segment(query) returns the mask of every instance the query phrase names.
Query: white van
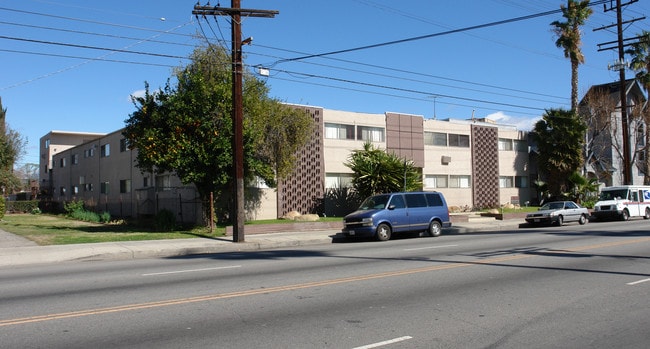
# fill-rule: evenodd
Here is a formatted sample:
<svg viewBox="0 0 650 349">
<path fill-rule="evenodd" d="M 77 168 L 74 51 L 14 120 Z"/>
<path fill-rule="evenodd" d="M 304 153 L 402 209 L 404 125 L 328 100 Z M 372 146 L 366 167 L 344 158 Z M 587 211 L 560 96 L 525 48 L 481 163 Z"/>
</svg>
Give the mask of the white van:
<svg viewBox="0 0 650 349">
<path fill-rule="evenodd" d="M 630 217 L 637 217 L 641 216 L 645 219 L 650 219 L 650 186 L 624 185 L 626 186 L 607 187 L 602 190 L 599 197 L 599 201 L 595 205 L 592 215 L 598 219 L 608 219 L 617 218 L 622 220 L 626 220 Z"/>
</svg>

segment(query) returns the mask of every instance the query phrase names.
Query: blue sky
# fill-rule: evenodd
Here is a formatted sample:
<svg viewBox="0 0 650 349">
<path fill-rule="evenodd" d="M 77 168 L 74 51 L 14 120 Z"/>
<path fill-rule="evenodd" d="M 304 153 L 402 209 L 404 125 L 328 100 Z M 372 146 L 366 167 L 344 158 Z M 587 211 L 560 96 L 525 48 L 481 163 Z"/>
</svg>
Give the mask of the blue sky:
<svg viewBox="0 0 650 349">
<path fill-rule="evenodd" d="M 280 11 L 276 18 L 244 18 L 242 25 L 243 37 L 253 37 L 252 45 L 244 47 L 246 67 L 252 71 L 261 66 L 270 70 L 266 78 L 272 96 L 286 102 L 368 113 L 399 112 L 441 118 L 487 117 L 528 130 L 547 108 L 570 107 L 570 63 L 556 46 L 550 23 L 562 19 L 560 12 L 513 22 L 509 20 L 556 10 L 567 1 L 553 0 L 522 1 L 518 0 L 409 0 L 403 1 L 373 0 L 292 0 L 280 1 L 242 0 L 242 8 Z M 135 109 L 128 96 L 142 92 L 146 81 L 154 89 L 163 86 L 174 68 L 188 63 L 187 57 L 194 47 L 206 42 L 225 42 L 229 48 L 230 25 L 227 17 L 197 19 L 191 14 L 196 1 L 162 1 L 0 0 L 0 94 L 9 126 L 28 139 L 27 153 L 19 163 L 39 163 L 39 138 L 52 130 L 95 132 L 112 132 L 124 126 L 124 121 Z M 585 26 L 583 50 L 587 62 L 580 67 L 580 97 L 593 85 L 618 80 L 618 72 L 609 71 L 607 66 L 618 57 L 615 50 L 598 51 L 598 44 L 616 40 L 615 31 L 594 29 L 615 23 L 615 11 L 605 12 L 599 4 Z M 627 7 L 623 19 L 637 18 L 650 14 L 648 1 L 642 0 Z M 624 36 L 629 37 L 649 29 L 647 18 L 627 26 Z M 456 30 L 477 26 L 481 28 L 462 31 Z M 230 1 L 226 0 L 220 6 L 230 7 Z M 503 21 L 501 25 L 481 26 Z"/>
</svg>

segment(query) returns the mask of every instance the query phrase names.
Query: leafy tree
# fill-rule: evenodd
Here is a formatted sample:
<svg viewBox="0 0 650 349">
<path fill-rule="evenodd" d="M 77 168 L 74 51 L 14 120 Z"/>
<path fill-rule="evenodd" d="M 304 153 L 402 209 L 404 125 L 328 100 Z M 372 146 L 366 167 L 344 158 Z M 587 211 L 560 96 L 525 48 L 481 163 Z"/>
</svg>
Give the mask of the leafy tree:
<svg viewBox="0 0 650 349">
<path fill-rule="evenodd" d="M 15 162 L 23 155 L 26 142 L 22 136 L 17 132 L 6 126 L 6 115 L 7 109 L 3 108 L 1 98 L 0 100 L 0 191 L 1 189 L 0 195 L 5 194 L 10 194 L 16 190 L 20 189 L 21 184 L 19 179 L 14 175 L 13 168 Z"/>
<path fill-rule="evenodd" d="M 363 149 L 353 151 L 345 165 L 353 171 L 352 185 L 355 190 L 361 197 L 365 197 L 381 193 L 421 190 L 422 187 L 421 174 L 420 170 L 414 166 L 413 161 L 401 158 L 396 155 L 374 147 L 370 142 L 364 144 Z"/>
<path fill-rule="evenodd" d="M 228 198 L 233 186 L 232 127 L 232 87 L 231 58 L 224 48 L 217 46 L 209 46 L 195 50 L 188 66 L 177 69 L 174 74 L 177 83 L 174 87 L 168 82 L 162 90 L 152 91 L 145 83 L 145 96 L 133 98 L 137 109 L 127 120 L 124 134 L 130 145 L 138 149 L 137 166 L 143 171 L 175 173 L 183 183 L 192 183 L 196 186 L 200 196 L 206 202 L 211 192 L 215 192 L 223 206 L 227 206 Z M 257 177 L 262 179 L 270 186 L 274 186 L 277 178 L 287 175 L 294 166 L 296 152 L 305 142 L 313 127 L 313 121 L 309 115 L 268 97 L 268 87 L 250 74 L 244 74 L 243 97 L 244 123 L 244 179 L 250 182 Z"/>
<path fill-rule="evenodd" d="M 567 5 L 561 5 L 562 14 L 566 21 L 555 21 L 550 24 L 554 27 L 553 31 L 557 37 L 556 46 L 564 50 L 564 56 L 570 59 L 571 65 L 571 109 L 575 111 L 578 107 L 578 66 L 586 61 L 581 49 L 582 44 L 580 28 L 590 16 L 593 12 L 589 5 L 589 0 L 568 0 Z"/>
<path fill-rule="evenodd" d="M 535 124 L 532 136 L 537 145 L 539 154 L 539 169 L 545 171 L 549 192 L 553 195 L 559 195 L 567 191 L 570 187 L 568 181 L 569 176 L 583 165 L 582 149 L 586 127 L 583 121 L 574 112 L 561 109 L 550 109 L 545 112 L 542 119 Z"/>
</svg>

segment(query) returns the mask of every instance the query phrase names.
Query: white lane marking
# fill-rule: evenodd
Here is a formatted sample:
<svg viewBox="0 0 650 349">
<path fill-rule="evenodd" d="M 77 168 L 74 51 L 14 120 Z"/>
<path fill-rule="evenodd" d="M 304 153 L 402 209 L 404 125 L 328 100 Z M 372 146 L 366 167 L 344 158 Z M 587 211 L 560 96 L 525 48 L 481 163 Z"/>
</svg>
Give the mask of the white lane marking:
<svg viewBox="0 0 650 349">
<path fill-rule="evenodd" d="M 210 268 L 196 269 L 186 270 L 170 271 L 166 272 L 152 273 L 142 274 L 142 276 L 150 276 L 163 275 L 170 274 L 187 273 L 204 271 L 215 270 L 225 269 L 238 268 L 242 266 L 240 265 L 233 265 L 235 266 L 217 267 Z"/>
<path fill-rule="evenodd" d="M 627 285 L 635 285 L 646 282 L 650 282 L 650 278 L 646 279 L 640 280 L 633 282 L 627 283 Z"/>
<path fill-rule="evenodd" d="M 456 247 L 459 245 L 441 245 L 437 246 L 433 246 L 425 247 L 418 248 L 404 249 L 404 251 L 412 251 L 430 249 L 442 248 L 451 247 Z"/>
<path fill-rule="evenodd" d="M 376 348 L 378 347 L 396 343 L 407 340 L 413 338 L 410 336 L 404 336 L 402 337 L 401 337 L 385 341 L 375 343 L 353 348 L 354 349 L 365 349 Z"/>
</svg>

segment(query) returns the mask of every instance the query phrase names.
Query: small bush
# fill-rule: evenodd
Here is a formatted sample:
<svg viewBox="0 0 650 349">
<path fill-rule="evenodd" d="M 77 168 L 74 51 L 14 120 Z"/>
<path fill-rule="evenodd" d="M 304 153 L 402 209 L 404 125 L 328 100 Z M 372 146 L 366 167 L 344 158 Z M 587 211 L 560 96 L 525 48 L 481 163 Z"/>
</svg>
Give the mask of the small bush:
<svg viewBox="0 0 650 349">
<path fill-rule="evenodd" d="M 80 211 L 84 211 L 84 202 L 82 201 L 76 201 L 72 200 L 74 201 L 65 202 L 64 205 L 64 209 L 67 215 L 72 216 L 77 212 Z"/>
<path fill-rule="evenodd" d="M 106 212 L 102 212 L 99 216 L 99 221 L 102 223 L 109 223 L 111 219 L 111 217 L 110 213 L 105 211 Z"/>
<path fill-rule="evenodd" d="M 82 221 L 99 223 L 100 221 L 100 215 L 94 212 L 82 210 L 77 210 L 70 213 L 69 216 L 70 217 L 74 219 L 82 220 Z"/>
<path fill-rule="evenodd" d="M 155 217 L 154 222 L 154 226 L 156 231 L 173 231 L 176 227 L 176 219 L 174 213 L 167 209 L 163 209 L 158 212 Z"/>
<path fill-rule="evenodd" d="M 36 207 L 37 208 L 33 208 L 30 213 L 33 214 L 41 214 L 41 212 L 40 208 Z"/>
</svg>

